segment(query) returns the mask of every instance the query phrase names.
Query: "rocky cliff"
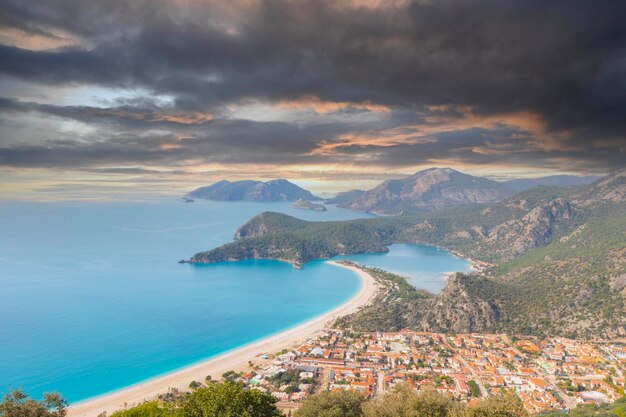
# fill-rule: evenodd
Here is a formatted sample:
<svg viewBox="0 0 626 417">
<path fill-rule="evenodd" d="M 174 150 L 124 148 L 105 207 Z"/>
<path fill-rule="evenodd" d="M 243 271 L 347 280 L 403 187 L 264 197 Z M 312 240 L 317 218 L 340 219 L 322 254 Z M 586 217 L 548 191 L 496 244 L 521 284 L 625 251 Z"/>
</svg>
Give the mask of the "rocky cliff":
<svg viewBox="0 0 626 417">
<path fill-rule="evenodd" d="M 480 244 L 484 246 L 483 250 L 490 250 L 499 255 L 501 260 L 512 259 L 531 250 L 547 244 L 559 229 L 566 229 L 568 220 L 573 216 L 573 209 L 569 201 L 559 198 L 532 209 L 520 218 L 515 218 L 504 222 L 491 229 Z"/>
<path fill-rule="evenodd" d="M 483 278 L 465 274 L 456 273 L 449 276 L 441 293 L 424 306 L 424 313 L 420 319 L 414 323 L 414 327 L 420 328 L 427 331 L 462 332 L 477 332 L 492 331 L 498 324 L 500 317 L 500 309 L 495 303 L 485 298 L 483 294 L 477 292 L 471 282 Z"/>
</svg>

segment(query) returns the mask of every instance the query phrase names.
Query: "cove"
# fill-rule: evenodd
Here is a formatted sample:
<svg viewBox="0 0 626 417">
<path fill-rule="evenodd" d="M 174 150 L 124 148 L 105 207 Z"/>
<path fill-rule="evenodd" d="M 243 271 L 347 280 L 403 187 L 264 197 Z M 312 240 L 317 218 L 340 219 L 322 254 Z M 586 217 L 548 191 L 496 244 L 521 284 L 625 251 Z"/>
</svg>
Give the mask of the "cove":
<svg viewBox="0 0 626 417">
<path fill-rule="evenodd" d="M 349 259 L 361 264 L 386 270 L 405 277 L 410 284 L 417 288 L 426 290 L 432 293 L 439 293 L 445 284 L 445 276 L 452 272 L 471 272 L 471 263 L 464 259 L 456 257 L 446 250 L 431 245 L 415 244 L 394 244 L 389 246 L 389 253 L 362 254 L 339 256 L 333 259 Z"/>
</svg>

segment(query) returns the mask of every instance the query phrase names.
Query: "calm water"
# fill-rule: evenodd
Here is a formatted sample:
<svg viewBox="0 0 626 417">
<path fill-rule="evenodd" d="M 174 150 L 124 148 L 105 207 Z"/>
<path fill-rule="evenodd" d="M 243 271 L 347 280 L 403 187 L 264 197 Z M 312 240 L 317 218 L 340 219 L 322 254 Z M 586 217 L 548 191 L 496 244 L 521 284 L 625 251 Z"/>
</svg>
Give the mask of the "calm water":
<svg viewBox="0 0 626 417">
<path fill-rule="evenodd" d="M 450 272 L 469 272 L 471 265 L 468 261 L 453 256 L 447 251 L 431 246 L 426 245 L 394 244 L 389 247 L 389 253 L 383 254 L 362 254 L 336 257 L 340 259 L 350 259 L 363 264 L 383 269 L 405 277 L 409 283 L 418 288 L 427 290 L 434 293 L 440 292 L 445 283 L 445 275 Z"/>
<path fill-rule="evenodd" d="M 37 398 L 45 391 L 58 391 L 71 401 L 77 401 L 123 387 L 179 368 L 287 328 L 336 307 L 355 293 L 360 285 L 357 277 L 349 271 L 319 262 L 308 263 L 301 271 L 276 261 L 241 261 L 202 266 L 182 265 L 176 262 L 194 253 L 230 241 L 237 227 L 254 215 L 266 210 L 280 211 L 310 220 L 335 220 L 362 217 L 366 215 L 330 207 L 325 213 L 290 209 L 288 203 L 227 203 L 205 202 L 186 204 L 168 201 L 151 203 L 0 203 L 0 394 L 11 388 L 22 388 Z M 400 272 L 419 280 L 420 271 L 450 271 L 457 260 L 443 252 L 421 256 L 419 266 L 408 257 Z M 389 254 L 352 257 L 362 262 L 385 267 L 385 259 L 394 259 L 415 250 L 418 255 L 431 248 L 394 245 Z M 434 259 L 442 260 L 432 267 L 423 265 Z"/>
</svg>

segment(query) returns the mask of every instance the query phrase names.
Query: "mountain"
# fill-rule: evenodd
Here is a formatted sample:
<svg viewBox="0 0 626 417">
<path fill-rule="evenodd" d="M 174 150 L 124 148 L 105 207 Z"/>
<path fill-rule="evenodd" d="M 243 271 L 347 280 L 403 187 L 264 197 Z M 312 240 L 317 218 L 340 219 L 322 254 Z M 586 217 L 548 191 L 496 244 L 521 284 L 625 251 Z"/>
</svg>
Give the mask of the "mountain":
<svg viewBox="0 0 626 417">
<path fill-rule="evenodd" d="M 253 258 L 279 259 L 298 265 L 316 259 L 345 254 L 386 251 L 389 244 L 399 242 L 431 244 L 446 248 L 461 256 L 483 262 L 482 272 L 458 275 L 449 280 L 441 293 L 427 303 L 420 301 L 405 318 L 407 326 L 419 329 L 465 332 L 498 332 L 575 337 L 601 337 L 626 336 L 626 170 L 622 169 L 583 188 L 537 187 L 524 191 L 497 203 L 456 205 L 441 209 L 406 213 L 400 216 L 327 222 L 311 222 L 276 213 L 264 213 L 252 219 L 238 230 L 235 242 L 193 256 L 188 262 L 212 262 Z"/>
<path fill-rule="evenodd" d="M 345 199 L 337 205 L 341 207 L 359 211 L 363 211 L 386 215 L 397 215 L 407 211 L 422 210 L 430 210 L 451 205 L 473 203 L 489 203 L 499 201 L 513 193 L 502 184 L 488 179 L 467 175 L 449 168 L 432 168 L 417 173 L 406 178 L 387 180 L 376 187 L 351 199 Z"/>
<path fill-rule="evenodd" d="M 521 191 L 535 187 L 540 186 L 574 187 L 584 186 L 592 183 L 603 177 L 599 176 L 586 176 L 564 175 L 556 175 L 554 176 L 549 176 L 536 178 L 520 179 L 515 179 L 502 182 L 503 185 L 512 190 L 517 191 Z"/>
<path fill-rule="evenodd" d="M 354 200 L 363 195 L 367 191 L 356 189 L 338 193 L 335 197 L 325 200 L 325 203 L 330 204 L 335 204 L 340 205 L 345 204 L 353 200 Z"/>
<path fill-rule="evenodd" d="M 237 201 L 241 200 L 250 201 L 294 201 L 299 199 L 312 200 L 318 200 L 320 199 L 308 191 L 284 179 L 277 179 L 265 182 L 246 180 L 231 182 L 223 180 L 209 186 L 199 188 L 189 193 L 187 197 L 220 201 Z"/>
</svg>

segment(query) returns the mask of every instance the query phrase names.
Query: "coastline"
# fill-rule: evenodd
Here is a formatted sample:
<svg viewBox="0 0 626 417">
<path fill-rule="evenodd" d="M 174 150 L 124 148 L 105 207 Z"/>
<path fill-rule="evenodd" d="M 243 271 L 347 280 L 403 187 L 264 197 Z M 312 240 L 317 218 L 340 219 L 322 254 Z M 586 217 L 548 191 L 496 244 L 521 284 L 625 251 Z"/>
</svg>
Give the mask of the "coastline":
<svg viewBox="0 0 626 417">
<path fill-rule="evenodd" d="M 242 370 L 248 368 L 248 361 L 260 362 L 260 356 L 266 353 L 274 353 L 298 343 L 305 341 L 324 329 L 338 317 L 353 313 L 373 299 L 379 288 L 374 278 L 363 270 L 352 266 L 344 265 L 334 261 L 325 261 L 330 264 L 351 270 L 358 275 L 361 281 L 361 287 L 357 293 L 347 301 L 330 311 L 281 332 L 234 349 L 189 366 L 136 384 L 122 389 L 79 402 L 69 407 L 67 417 L 96 417 L 103 412 L 110 414 L 125 407 L 135 405 L 167 392 L 169 388 L 187 389 L 191 380 L 204 381 L 207 375 L 211 375 L 215 378 L 230 370 Z"/>
</svg>

